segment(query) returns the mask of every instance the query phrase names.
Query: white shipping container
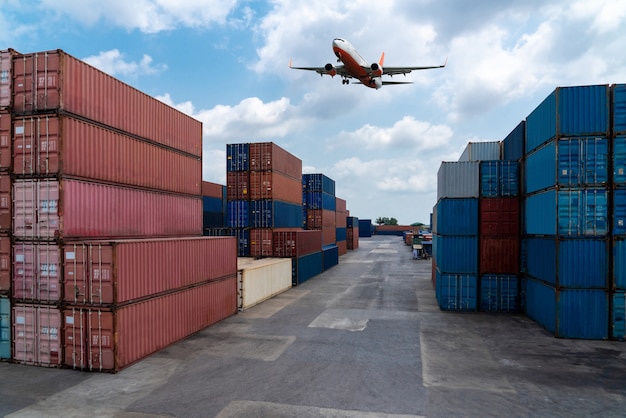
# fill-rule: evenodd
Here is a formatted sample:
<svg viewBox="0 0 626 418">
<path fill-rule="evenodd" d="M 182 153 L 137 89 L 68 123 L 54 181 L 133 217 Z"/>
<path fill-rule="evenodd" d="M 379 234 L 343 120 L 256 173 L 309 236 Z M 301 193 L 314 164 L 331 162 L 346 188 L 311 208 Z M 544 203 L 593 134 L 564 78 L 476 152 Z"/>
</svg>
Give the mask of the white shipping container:
<svg viewBox="0 0 626 418">
<path fill-rule="evenodd" d="M 477 161 L 464 161 L 462 162 L 442 162 L 437 174 L 437 200 L 444 198 L 478 198 L 480 191 L 480 182 L 479 171 L 480 163 Z"/>
<path fill-rule="evenodd" d="M 242 311 L 273 297 L 291 288 L 292 286 L 292 263 L 291 258 L 268 258 L 255 260 L 255 258 L 239 257 L 237 262 L 238 266 L 238 309 Z"/>
<path fill-rule="evenodd" d="M 487 142 L 469 142 L 458 161 L 477 161 L 502 160 L 502 141 L 489 141 Z"/>
</svg>

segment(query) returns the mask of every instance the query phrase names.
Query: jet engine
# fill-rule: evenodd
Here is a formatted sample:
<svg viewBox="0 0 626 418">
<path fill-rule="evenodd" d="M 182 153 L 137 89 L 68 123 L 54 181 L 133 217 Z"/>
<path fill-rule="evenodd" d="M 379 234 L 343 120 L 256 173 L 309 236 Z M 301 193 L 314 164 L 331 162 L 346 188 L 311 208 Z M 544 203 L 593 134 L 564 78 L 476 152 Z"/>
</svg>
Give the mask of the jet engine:
<svg viewBox="0 0 626 418">
<path fill-rule="evenodd" d="M 326 74 L 331 75 L 329 76 L 334 77 L 337 73 L 336 69 L 331 63 L 327 63 L 324 68 L 326 72 Z"/>
<path fill-rule="evenodd" d="M 383 74 L 383 70 L 382 65 L 381 65 L 378 63 L 372 63 L 370 67 L 371 71 L 371 76 L 374 77 L 381 77 Z"/>
</svg>

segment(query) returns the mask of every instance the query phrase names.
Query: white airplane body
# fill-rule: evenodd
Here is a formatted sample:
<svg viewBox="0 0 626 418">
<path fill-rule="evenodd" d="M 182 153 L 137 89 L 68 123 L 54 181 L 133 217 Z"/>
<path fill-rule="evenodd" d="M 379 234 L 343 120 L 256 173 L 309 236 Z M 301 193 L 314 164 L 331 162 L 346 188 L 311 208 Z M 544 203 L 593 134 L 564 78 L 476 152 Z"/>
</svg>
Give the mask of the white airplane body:
<svg viewBox="0 0 626 418">
<path fill-rule="evenodd" d="M 349 78 L 359 80 L 353 83 L 362 84 L 370 88 L 379 89 L 384 85 L 403 84 L 412 84 L 408 82 L 383 81 L 381 76 L 386 75 L 391 76 L 401 74 L 405 75 L 414 70 L 419 70 L 441 68 L 445 67 L 447 62 L 442 65 L 434 66 L 387 67 L 383 67 L 384 55 L 384 51 L 378 63 L 368 64 L 353 46 L 346 40 L 339 38 L 335 38 L 332 44 L 334 52 L 337 58 L 337 62 L 344 64 L 336 66 L 330 63 L 327 64 L 323 67 L 294 67 L 289 63 L 290 68 L 294 69 L 314 71 L 321 75 L 340 76 L 343 84 L 350 84 Z"/>
</svg>

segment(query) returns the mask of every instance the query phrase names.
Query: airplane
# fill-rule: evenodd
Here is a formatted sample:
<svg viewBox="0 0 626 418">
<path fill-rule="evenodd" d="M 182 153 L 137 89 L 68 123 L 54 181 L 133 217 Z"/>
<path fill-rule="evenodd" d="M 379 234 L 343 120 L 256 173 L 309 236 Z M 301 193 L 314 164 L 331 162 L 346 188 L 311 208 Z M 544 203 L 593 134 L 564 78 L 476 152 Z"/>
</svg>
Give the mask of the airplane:
<svg viewBox="0 0 626 418">
<path fill-rule="evenodd" d="M 381 76 L 386 75 L 391 76 L 401 74 L 405 75 L 414 70 L 418 70 L 444 68 L 447 63 L 447 58 L 443 65 L 433 66 L 389 67 L 383 67 L 385 53 L 383 52 L 378 63 L 374 62 L 370 66 L 352 45 L 346 40 L 339 38 L 335 38 L 332 43 L 333 50 L 337 58 L 337 62 L 340 62 L 344 64 L 336 66 L 330 63 L 327 64 L 323 67 L 293 67 L 290 59 L 289 67 L 293 69 L 314 71 L 322 75 L 329 75 L 333 77 L 338 74 L 342 79 L 342 84 L 350 84 L 350 78 L 358 79 L 352 84 L 362 84 L 371 88 L 378 89 L 385 85 L 408 84 L 413 84 L 410 82 L 396 81 L 383 81 Z"/>
</svg>

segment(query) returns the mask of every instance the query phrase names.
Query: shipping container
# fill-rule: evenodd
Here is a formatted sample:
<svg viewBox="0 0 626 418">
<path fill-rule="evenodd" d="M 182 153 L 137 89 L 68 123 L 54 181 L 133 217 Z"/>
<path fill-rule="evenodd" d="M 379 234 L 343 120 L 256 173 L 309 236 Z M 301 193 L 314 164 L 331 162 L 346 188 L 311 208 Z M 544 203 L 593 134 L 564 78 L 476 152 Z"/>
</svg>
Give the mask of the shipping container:
<svg viewBox="0 0 626 418">
<path fill-rule="evenodd" d="M 358 229 L 359 237 L 370 237 L 372 236 L 372 232 L 373 226 L 371 222 L 371 219 L 358 219 Z"/>
<path fill-rule="evenodd" d="M 495 160 L 501 160 L 502 156 L 502 143 L 499 141 L 489 141 L 487 142 L 468 142 L 458 161 L 472 161 Z"/>
<path fill-rule="evenodd" d="M 12 358 L 11 353 L 11 302 L 8 296 L 0 295 L 0 360 L 7 360 Z"/>
<path fill-rule="evenodd" d="M 292 258 L 292 285 L 296 286 L 303 283 L 313 277 L 322 273 L 323 269 L 323 260 L 322 251 L 321 251 L 297 257 Z"/>
<path fill-rule="evenodd" d="M 239 144 L 226 144 L 227 150 L 226 154 L 227 162 L 227 172 L 244 171 L 249 171 L 249 144 L 245 143 Z"/>
<path fill-rule="evenodd" d="M 335 181 L 323 174 L 318 173 L 316 174 L 303 174 L 302 176 L 303 192 L 321 192 L 326 193 L 332 196 L 335 196 Z"/>
<path fill-rule="evenodd" d="M 480 235 L 483 237 L 514 237 L 520 235 L 520 198 L 481 198 L 479 205 L 479 214 Z"/>
<path fill-rule="evenodd" d="M 273 239 L 274 249 L 273 253 L 274 257 L 299 257 L 313 253 L 320 252 L 322 248 L 322 235 L 320 230 L 295 230 L 291 231 L 285 230 L 274 230 L 273 235 Z"/>
<path fill-rule="evenodd" d="M 338 242 L 342 241 L 346 241 L 347 237 L 347 228 L 343 227 L 337 227 L 336 230 L 336 241 Z"/>
<path fill-rule="evenodd" d="M 13 195 L 11 173 L 9 172 L 0 172 L 0 234 L 10 235 L 12 230 L 13 216 Z"/>
<path fill-rule="evenodd" d="M 442 162 L 439 168 L 437 176 L 437 200 L 444 198 L 478 198 L 480 190 L 479 171 L 480 164 L 476 161 L 468 162 Z"/>
<path fill-rule="evenodd" d="M 436 276 L 436 296 L 440 309 L 446 311 L 456 311 L 475 312 L 478 308 L 478 287 L 477 278 L 475 274 L 443 273 L 437 267 Z"/>
<path fill-rule="evenodd" d="M 133 363 L 184 338 L 236 313 L 237 309 L 237 275 L 157 297 L 126 305 L 116 309 L 67 306 L 63 311 L 64 347 L 64 365 L 76 369 L 116 372 Z"/>
<path fill-rule="evenodd" d="M 480 303 L 479 310 L 485 312 L 496 312 L 515 313 L 519 311 L 519 287 L 518 285 L 519 279 L 517 275 L 489 275 L 480 275 Z"/>
<path fill-rule="evenodd" d="M 214 197 L 206 196 L 202 196 L 203 206 L 203 212 L 218 213 L 222 213 L 224 199 Z"/>
<path fill-rule="evenodd" d="M 13 62 L 14 69 L 13 90 L 13 110 L 17 115 L 38 112 L 60 111 L 76 115 L 128 133 L 134 136 L 160 144 L 198 157 L 202 157 L 202 123 L 193 118 L 83 62 L 60 50 L 55 50 L 15 56 Z M 83 94 L 90 91 L 94 94 Z"/>
<path fill-rule="evenodd" d="M 338 253 L 339 257 L 340 257 L 347 254 L 347 241 L 343 240 L 345 241 L 337 241 L 336 244 L 338 248 Z"/>
<path fill-rule="evenodd" d="M 527 260 L 526 265 L 528 275 L 554 286 L 572 288 L 595 289 L 608 289 L 610 280 L 609 271 L 609 241 L 605 239 L 588 239 L 550 238 L 528 237 L 526 241 Z"/>
<path fill-rule="evenodd" d="M 250 227 L 255 228 L 300 228 L 303 222 L 302 215 L 302 208 L 301 204 L 268 199 L 266 200 L 250 200 Z"/>
<path fill-rule="evenodd" d="M 62 326 L 61 309 L 55 306 L 15 303 L 12 309 L 12 321 L 13 359 L 16 363 L 49 367 L 61 367 L 63 357 L 61 336 Z"/>
<path fill-rule="evenodd" d="M 222 200 L 226 200 L 226 196 L 223 192 L 225 186 L 220 184 L 215 183 L 206 181 L 201 181 L 201 192 L 202 196 L 207 197 L 216 198 Z"/>
<path fill-rule="evenodd" d="M 250 250 L 250 257 L 272 257 L 274 248 L 273 241 L 273 228 L 254 228 L 249 230 Z"/>
<path fill-rule="evenodd" d="M 626 291 L 619 291 L 612 294 L 611 322 L 611 338 L 615 340 L 626 341 Z"/>
<path fill-rule="evenodd" d="M 302 204 L 302 192 L 301 188 L 302 184 L 300 178 L 294 178 L 282 173 L 274 171 L 254 171 L 249 173 L 249 195 L 250 200 L 256 200 L 271 199 L 294 203 L 300 205 Z"/>
<path fill-rule="evenodd" d="M 350 228 L 358 228 L 359 224 L 359 220 L 358 217 L 347 216 L 347 227 Z"/>
<path fill-rule="evenodd" d="M 11 287 L 12 281 L 12 249 L 11 238 L 8 236 L 0 236 L 0 295 L 9 295 Z"/>
<path fill-rule="evenodd" d="M 302 170 L 302 161 L 290 153 L 279 146 L 271 142 L 265 142 L 261 143 L 249 143 L 249 169 L 251 172 L 262 171 L 271 171 L 276 173 L 280 173 L 286 176 L 301 182 Z"/>
<path fill-rule="evenodd" d="M 67 179 L 62 180 L 40 179 L 31 180 L 15 180 L 13 198 L 14 212 L 13 237 L 32 239 L 74 238 L 141 237 L 193 235 L 202 235 L 202 196 L 181 195 L 112 185 L 108 184 Z"/>
<path fill-rule="evenodd" d="M 435 208 L 437 224 L 436 227 L 436 233 L 442 235 L 478 235 L 478 216 L 479 200 L 476 198 L 443 198 L 438 201 Z"/>
<path fill-rule="evenodd" d="M 613 167 L 613 179 L 614 185 L 619 186 L 626 186 L 626 135 L 616 135 L 613 141 L 612 157 Z"/>
<path fill-rule="evenodd" d="M 355 250 L 359 248 L 359 233 L 358 228 L 347 228 L 347 249 L 350 250 Z"/>
<path fill-rule="evenodd" d="M 526 140 L 525 149 L 526 155 L 546 142 L 556 137 L 571 136 L 600 136 L 609 137 L 609 116 L 610 112 L 609 85 L 591 85 L 589 86 L 557 87 L 539 106 L 530 113 L 526 119 Z"/>
<path fill-rule="evenodd" d="M 16 300 L 32 303 L 59 303 L 62 299 L 62 285 L 61 281 L 62 261 L 62 252 L 58 244 L 51 242 L 18 241 L 13 243 L 12 288 L 12 296 Z"/>
<path fill-rule="evenodd" d="M 229 200 L 227 203 L 227 215 L 228 219 L 227 226 L 233 228 L 243 228 L 250 227 L 251 224 L 250 219 L 250 204 L 248 200 Z"/>
<path fill-rule="evenodd" d="M 480 237 L 480 249 L 479 272 L 482 274 L 519 274 L 520 270 L 519 259 L 520 261 L 520 241 L 519 237 Z"/>
<path fill-rule="evenodd" d="M 226 226 L 225 216 L 226 216 L 225 212 L 211 212 L 203 211 L 203 235 L 209 235 L 205 232 L 210 229 L 223 228 Z"/>
<path fill-rule="evenodd" d="M 612 245 L 611 254 L 613 262 L 613 269 L 612 288 L 619 290 L 626 290 L 626 236 L 615 236 L 612 240 Z"/>
<path fill-rule="evenodd" d="M 202 168 L 201 158 L 138 139 L 129 135 L 66 115 L 59 114 L 17 117 L 13 120 L 13 172 L 17 175 L 35 176 L 40 175 L 59 175 L 98 180 L 106 182 L 193 195 L 201 194 Z"/>
<path fill-rule="evenodd" d="M 519 170 L 517 161 L 480 161 L 480 193 L 481 197 L 514 197 L 519 195 Z"/>
<path fill-rule="evenodd" d="M 12 116 L 9 110 L 2 110 L 0 107 L 0 171 L 10 171 L 12 166 L 12 143 L 11 139 L 12 131 Z M 0 83 L 0 89 L 1 87 L 1 81 Z"/>
<path fill-rule="evenodd" d="M 13 71 L 13 57 L 20 53 L 10 48 L 5 50 L 0 50 L 0 109 L 10 109 L 12 102 L 12 93 Z"/>
<path fill-rule="evenodd" d="M 292 263 L 290 259 L 269 258 L 257 260 L 250 258 L 240 258 L 237 260 L 238 276 L 238 307 L 240 311 L 248 309 L 262 302 L 288 290 L 292 287 Z"/>
<path fill-rule="evenodd" d="M 131 301 L 136 301 L 159 294 L 236 274 L 237 268 L 237 249 L 234 237 L 176 237 L 177 238 L 99 241 L 80 241 L 64 244 L 63 249 L 63 272 L 64 302 L 74 305 L 100 305 L 115 306 Z"/>
<path fill-rule="evenodd" d="M 502 142 L 502 151 L 503 155 L 502 159 L 508 161 L 518 161 L 522 159 L 524 155 L 525 126 L 526 121 L 522 120 L 505 138 Z"/>
<path fill-rule="evenodd" d="M 245 257 L 250 256 L 250 244 L 249 229 L 233 229 L 232 232 L 236 239 L 238 251 L 238 257 Z"/>
<path fill-rule="evenodd" d="M 335 266 L 339 263 L 339 253 L 338 248 L 336 244 L 332 244 L 328 245 L 323 245 L 322 250 L 323 256 L 322 254 L 323 272 Z"/>
<path fill-rule="evenodd" d="M 338 197 L 336 197 L 336 199 L 335 210 L 339 213 L 345 214 L 347 217 L 347 201 Z"/>
<path fill-rule="evenodd" d="M 305 209 L 309 210 L 314 209 L 321 209 L 333 211 L 336 211 L 336 196 L 324 192 L 318 191 L 306 191 L 302 193 L 302 205 Z"/>
<path fill-rule="evenodd" d="M 250 172 L 246 171 L 228 171 L 227 174 L 227 200 L 231 201 L 238 200 L 250 200 Z"/>
<path fill-rule="evenodd" d="M 476 275 L 478 272 L 478 248 L 479 242 L 478 235 L 472 236 L 455 236 L 433 235 L 433 253 L 436 258 L 437 266 L 442 273 L 457 273 L 472 274 Z"/>
<path fill-rule="evenodd" d="M 613 124 L 612 129 L 614 134 L 626 134 L 626 84 L 615 84 L 611 87 L 612 93 L 612 108 Z"/>
</svg>

